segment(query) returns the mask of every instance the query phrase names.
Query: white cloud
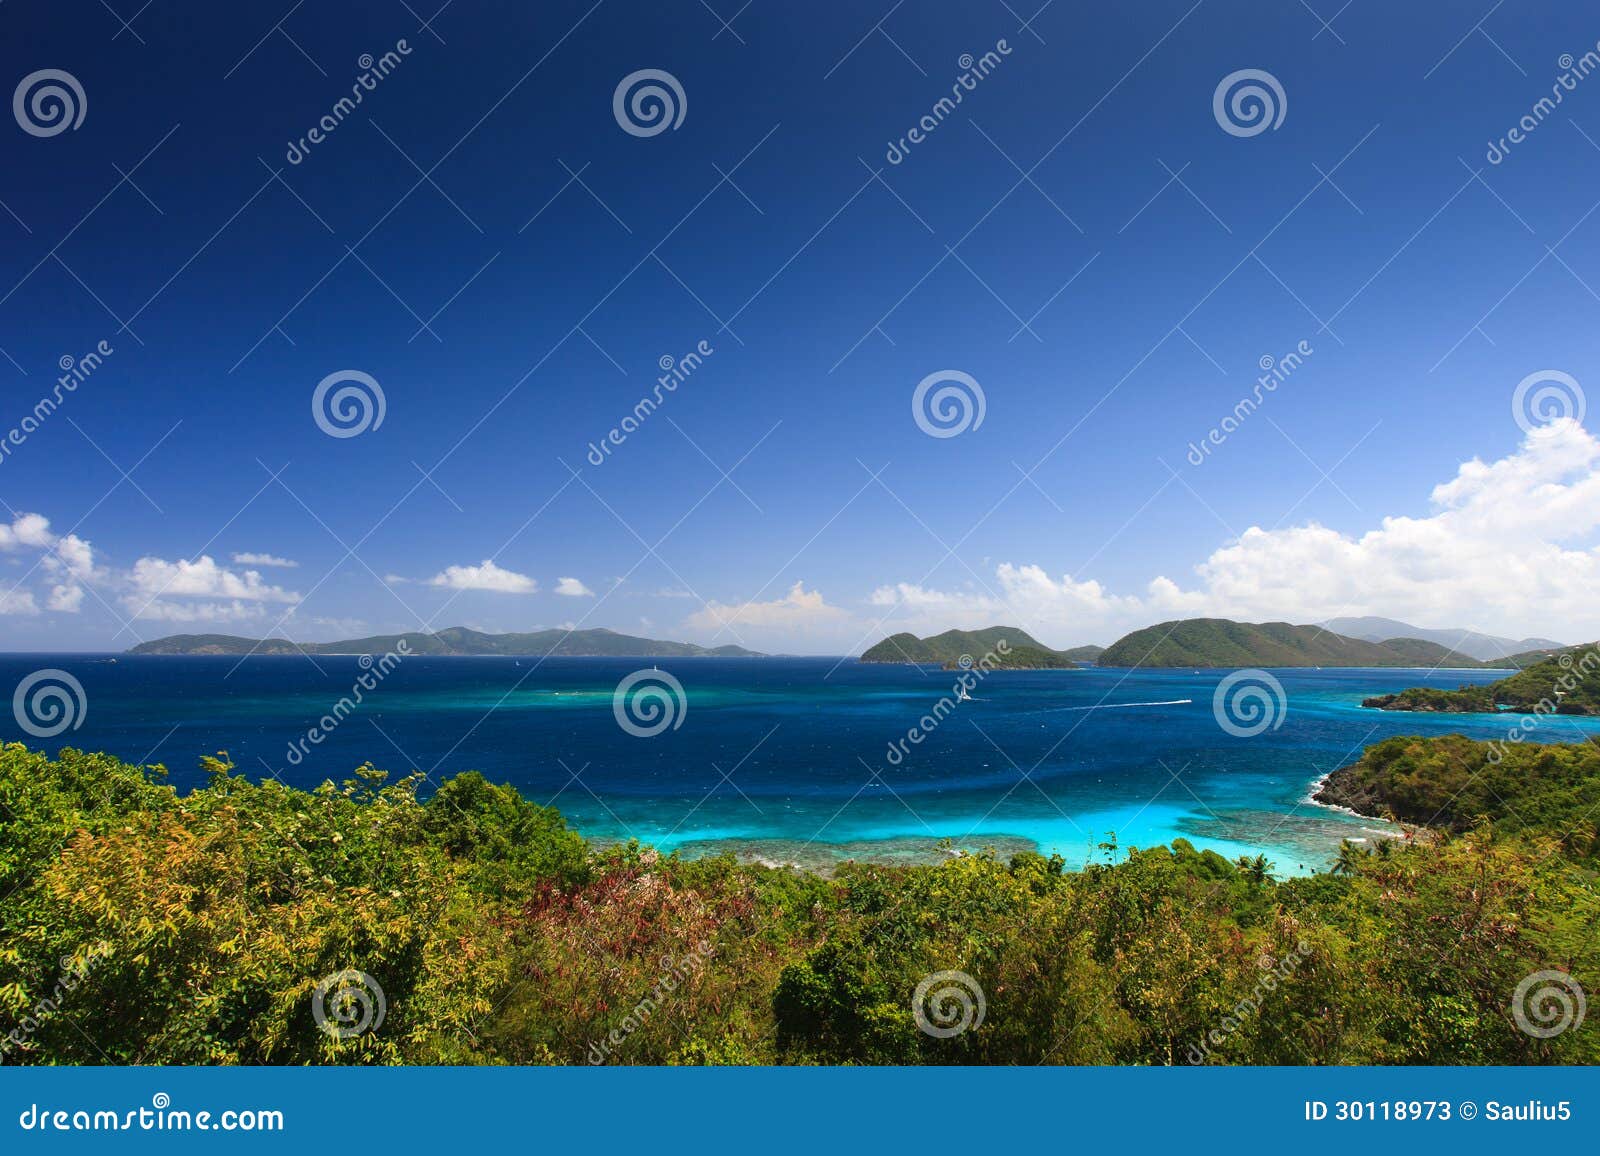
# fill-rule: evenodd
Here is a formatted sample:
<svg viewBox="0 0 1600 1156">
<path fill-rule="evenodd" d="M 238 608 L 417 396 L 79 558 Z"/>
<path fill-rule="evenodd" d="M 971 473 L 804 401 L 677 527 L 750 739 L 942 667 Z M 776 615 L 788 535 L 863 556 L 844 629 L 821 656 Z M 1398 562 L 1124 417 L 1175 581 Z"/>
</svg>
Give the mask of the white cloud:
<svg viewBox="0 0 1600 1156">
<path fill-rule="evenodd" d="M 29 616 L 37 615 L 40 611 L 32 592 L 9 588 L 0 588 L 0 615 Z"/>
<path fill-rule="evenodd" d="M 175 601 L 160 599 L 144 602 L 129 597 L 124 601 L 137 619 L 181 623 L 234 623 L 266 617 L 263 604 L 240 601 L 225 602 L 215 601 Z"/>
<path fill-rule="evenodd" d="M 256 570 L 234 571 L 221 566 L 207 554 L 193 561 L 181 559 L 175 562 L 149 556 L 141 558 L 135 563 L 131 575 L 134 590 L 131 596 L 146 600 L 161 597 L 186 598 L 231 599 L 254 602 L 294 603 L 300 600 L 299 594 L 265 582 Z"/>
<path fill-rule="evenodd" d="M 797 581 L 784 597 L 771 601 L 732 605 L 711 601 L 688 618 L 687 624 L 695 629 L 737 632 L 745 629 L 764 630 L 814 630 L 820 627 L 836 627 L 850 618 L 849 611 L 827 603 L 820 591 L 805 591 L 802 581 Z"/>
<path fill-rule="evenodd" d="M 74 613 L 79 612 L 84 594 L 84 587 L 73 584 L 62 584 L 52 587 L 48 605 L 50 610 L 59 612 Z"/>
<path fill-rule="evenodd" d="M 428 580 L 430 585 L 460 590 L 478 590 L 505 593 L 528 594 L 536 592 L 538 588 L 536 581 L 528 576 L 501 568 L 491 560 L 485 559 L 479 566 L 451 566 Z"/>
<path fill-rule="evenodd" d="M 60 612 L 75 613 L 79 611 L 84 593 L 81 584 L 95 577 L 93 550 L 90 543 L 74 534 L 59 537 L 51 530 L 49 519 L 35 513 L 23 513 L 15 516 L 10 525 L 0 524 L 0 550 L 13 551 L 29 549 L 44 551 L 34 566 L 55 581 L 49 597 L 49 609 Z M 0 593 L 0 614 L 36 614 L 38 610 L 35 594 L 19 589 L 25 575 L 10 589 Z"/>
<path fill-rule="evenodd" d="M 1052 578 L 1038 565 L 999 564 L 994 591 L 942 591 L 904 584 L 878 588 L 871 600 L 886 609 L 901 602 L 884 631 L 1013 621 L 1059 645 L 1090 640 L 1108 641 L 1122 633 L 1163 619 L 1196 616 L 1311 622 L 1339 615 L 1382 615 L 1426 626 L 1469 626 L 1503 633 L 1547 635 L 1572 642 L 1600 637 L 1600 549 L 1590 544 L 1600 523 L 1600 442 L 1569 419 L 1529 436 L 1512 455 L 1489 464 L 1474 458 L 1431 492 L 1431 515 L 1385 517 L 1377 527 L 1354 537 L 1314 523 L 1275 531 L 1253 527 L 1196 566 L 1191 587 L 1159 575 L 1139 595 L 1111 595 L 1098 582 Z"/>
<path fill-rule="evenodd" d="M 594 597 L 594 593 L 577 578 L 564 577 L 559 578 L 554 592 L 559 595 L 574 597 Z"/>
<path fill-rule="evenodd" d="M 49 531 L 49 520 L 41 515 L 32 513 L 17 514 L 10 526 L 0 523 L 0 549 L 10 550 L 27 547 L 38 549 L 48 548 L 55 542 L 55 535 Z"/>
<path fill-rule="evenodd" d="M 72 576 L 79 579 L 86 579 L 93 575 L 93 552 L 89 543 L 73 534 L 69 534 L 55 542 L 53 557 L 46 560 L 47 565 L 57 562 Z"/>
<path fill-rule="evenodd" d="M 236 564 L 268 567 L 295 568 L 300 564 L 296 561 L 268 553 L 243 552 L 236 552 L 231 555 L 231 560 Z"/>
</svg>

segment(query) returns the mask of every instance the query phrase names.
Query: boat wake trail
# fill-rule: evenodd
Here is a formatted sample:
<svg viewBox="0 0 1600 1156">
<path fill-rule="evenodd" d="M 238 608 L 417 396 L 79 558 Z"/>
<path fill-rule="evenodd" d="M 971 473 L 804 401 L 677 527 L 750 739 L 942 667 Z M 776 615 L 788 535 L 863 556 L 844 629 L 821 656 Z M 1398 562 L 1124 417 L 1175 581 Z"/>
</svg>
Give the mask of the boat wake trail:
<svg viewBox="0 0 1600 1156">
<path fill-rule="evenodd" d="M 1070 711 L 1087 711 L 1143 707 L 1192 704 L 1194 700 L 1188 698 L 1179 700 L 1167 700 L 1131 703 L 1116 703 L 1056 708 L 1048 708 L 1031 713 L 1054 713 Z"/>
</svg>

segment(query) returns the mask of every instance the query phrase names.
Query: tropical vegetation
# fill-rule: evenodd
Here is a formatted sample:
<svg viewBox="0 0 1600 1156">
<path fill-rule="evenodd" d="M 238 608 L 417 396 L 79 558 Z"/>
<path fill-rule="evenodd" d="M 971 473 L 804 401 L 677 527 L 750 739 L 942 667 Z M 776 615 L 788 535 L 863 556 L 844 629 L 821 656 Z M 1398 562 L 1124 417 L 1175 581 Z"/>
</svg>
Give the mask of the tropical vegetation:
<svg viewBox="0 0 1600 1156">
<path fill-rule="evenodd" d="M 164 783 L 164 770 L 68 749 L 53 759 L 16 743 L 0 747 L 0 1062 L 88 1064 L 668 1064 L 1111 1063 L 1115 1064 L 1588 1063 L 1600 1061 L 1600 1033 L 1588 1028 L 1541 1039 L 1518 1029 L 1511 994 L 1534 971 L 1600 977 L 1600 903 L 1593 866 L 1594 830 L 1567 830 L 1579 809 L 1599 799 L 1596 751 L 1583 747 L 1533 750 L 1502 773 L 1465 740 L 1395 740 L 1370 755 L 1374 796 L 1411 815 L 1462 787 L 1439 830 L 1365 850 L 1348 843 L 1336 872 L 1277 881 L 1270 861 L 1233 862 L 1185 843 L 1134 850 L 1107 838 L 1094 862 L 1068 865 L 1059 857 L 966 855 L 933 867 L 845 866 L 832 876 L 738 864 L 731 856 L 685 861 L 636 844 L 596 848 L 568 829 L 560 815 L 469 772 L 436 786 L 417 774 L 393 781 L 370 765 L 309 792 L 245 777 L 223 755 L 204 760 L 210 784 L 182 795 Z"/>
<path fill-rule="evenodd" d="M 1464 685 L 1452 691 L 1432 688 L 1409 688 L 1400 692 L 1366 699 L 1362 705 L 1376 709 L 1457 713 L 1488 713 L 1503 711 L 1541 715 L 1600 715 L 1600 643 L 1574 648 L 1531 664 L 1508 677 L 1486 685 Z"/>
<path fill-rule="evenodd" d="M 1322 626 L 1294 625 L 1283 622 L 1253 624 L 1221 619 L 1198 618 L 1164 623 L 1132 632 L 1111 645 L 1099 656 L 1099 665 L 1107 667 L 1187 667 L 1191 668 L 1290 667 L 1399 667 L 1422 666 L 1471 668 L 1511 664 L 1497 660 L 1487 663 L 1450 650 L 1435 642 L 1408 637 L 1372 642 L 1341 636 Z"/>
</svg>

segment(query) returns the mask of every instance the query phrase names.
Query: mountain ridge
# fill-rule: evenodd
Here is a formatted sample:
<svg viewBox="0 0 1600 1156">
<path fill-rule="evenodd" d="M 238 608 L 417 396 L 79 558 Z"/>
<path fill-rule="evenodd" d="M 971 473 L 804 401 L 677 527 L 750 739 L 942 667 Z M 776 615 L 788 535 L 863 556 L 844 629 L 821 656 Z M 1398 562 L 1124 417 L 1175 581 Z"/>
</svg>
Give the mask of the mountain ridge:
<svg viewBox="0 0 1600 1156">
<path fill-rule="evenodd" d="M 1100 655 L 1099 665 L 1109 667 L 1361 667 L 1443 666 L 1477 668 L 1488 665 L 1425 639 L 1393 638 L 1377 643 L 1338 635 L 1323 627 L 1279 622 L 1252 624 L 1210 617 L 1164 622 L 1125 635 Z"/>
<path fill-rule="evenodd" d="M 904 632 L 893 635 L 865 651 L 858 660 L 864 663 L 899 664 L 938 664 L 945 667 L 960 666 L 963 658 L 975 664 L 989 655 L 991 667 L 999 669 L 1077 669 L 1073 654 L 1048 648 L 1018 627 L 997 626 L 970 631 L 953 629 L 923 638 Z M 1001 655 L 997 649 L 1003 641 L 1007 651 Z M 1089 648 L 1076 648 L 1080 652 Z"/>
<path fill-rule="evenodd" d="M 1465 628 L 1423 628 L 1397 620 L 1374 616 L 1359 617 L 1336 617 L 1321 623 L 1324 627 L 1342 636 L 1364 641 L 1379 642 L 1395 638 L 1411 638 L 1434 642 L 1458 653 L 1483 661 L 1490 661 L 1524 655 L 1530 652 L 1565 649 L 1565 644 L 1544 638 L 1532 637 L 1516 640 Z"/>
<path fill-rule="evenodd" d="M 403 640 L 411 654 L 437 656 L 686 657 L 766 657 L 733 644 L 709 649 L 696 644 L 652 639 L 622 634 L 605 628 L 571 631 L 554 628 L 530 632 L 487 633 L 453 626 L 435 632 L 408 632 L 318 643 L 299 643 L 279 638 L 260 639 L 220 634 L 178 634 L 141 643 L 125 652 L 134 655 L 193 655 L 384 654 L 395 650 Z"/>
</svg>

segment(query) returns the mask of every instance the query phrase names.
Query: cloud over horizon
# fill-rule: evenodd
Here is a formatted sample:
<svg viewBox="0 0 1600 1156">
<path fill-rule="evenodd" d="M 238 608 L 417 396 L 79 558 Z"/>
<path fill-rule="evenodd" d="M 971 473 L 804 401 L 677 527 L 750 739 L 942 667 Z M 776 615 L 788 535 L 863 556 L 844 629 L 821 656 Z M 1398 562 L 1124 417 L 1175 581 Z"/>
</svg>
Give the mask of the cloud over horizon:
<svg viewBox="0 0 1600 1156">
<path fill-rule="evenodd" d="M 1194 617 L 1312 622 L 1343 615 L 1380 615 L 1427 627 L 1466 627 L 1516 635 L 1547 635 L 1574 643 L 1600 637 L 1600 609 L 1592 595 L 1600 586 L 1600 549 L 1590 543 L 1600 522 L 1600 442 L 1571 419 L 1561 419 L 1528 435 L 1515 452 L 1493 463 L 1474 458 L 1430 492 L 1431 515 L 1384 517 L 1376 528 L 1354 537 L 1313 522 L 1273 531 L 1254 526 L 1195 565 L 1190 586 L 1159 574 L 1138 594 L 1114 595 L 1096 581 L 1051 577 L 1040 565 L 1000 563 L 993 590 L 942 590 L 904 582 L 879 586 L 869 601 L 892 615 L 884 630 L 988 625 L 1003 619 L 1036 628 L 1057 645 L 1109 639 L 1164 619 Z"/>
<path fill-rule="evenodd" d="M 784 597 L 766 602 L 752 601 L 741 604 L 726 604 L 711 600 L 685 620 L 686 628 L 721 633 L 758 632 L 780 630 L 817 631 L 822 628 L 839 626 L 849 623 L 851 616 L 848 610 L 827 603 L 819 590 L 805 591 L 803 581 L 797 580 Z"/>
<path fill-rule="evenodd" d="M 480 565 L 474 566 L 451 565 L 428 581 L 429 585 L 458 590 L 470 590 L 517 594 L 530 594 L 538 592 L 538 583 L 531 577 L 500 567 L 490 559 L 485 559 Z"/>
<path fill-rule="evenodd" d="M 555 594 L 571 597 L 594 597 L 594 591 L 589 588 L 576 578 L 570 577 L 560 577 L 554 590 Z"/>
<path fill-rule="evenodd" d="M 35 593 L 23 588 L 23 583 L 35 570 L 42 571 L 50 585 L 46 607 L 54 612 L 79 613 L 85 591 L 83 585 L 95 577 L 93 549 L 88 541 L 73 534 L 58 536 L 51 530 L 49 519 L 37 513 L 17 513 L 9 525 L 0 522 L 0 552 L 40 551 L 40 556 L 25 574 L 0 591 L 0 615 L 37 615 L 40 611 Z"/>
</svg>

